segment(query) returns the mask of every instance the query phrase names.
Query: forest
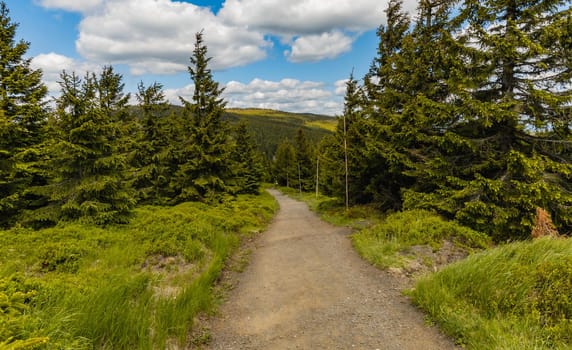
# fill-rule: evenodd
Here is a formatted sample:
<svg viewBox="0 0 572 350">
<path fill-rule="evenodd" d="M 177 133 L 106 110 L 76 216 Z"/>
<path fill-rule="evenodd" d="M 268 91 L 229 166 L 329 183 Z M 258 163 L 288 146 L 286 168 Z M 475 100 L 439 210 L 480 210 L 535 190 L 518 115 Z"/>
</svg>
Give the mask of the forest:
<svg viewBox="0 0 572 350">
<path fill-rule="evenodd" d="M 203 32 L 197 33 L 187 72 L 196 88 L 191 101 L 181 98 L 182 107 L 170 106 L 159 82 L 139 85 L 132 106 L 120 74 L 111 66 L 103 66 L 100 73 L 61 72 L 59 96 L 51 101 L 40 70 L 32 69 L 28 42 L 15 40 L 18 24 L 12 21 L 6 2 L 0 1 L 0 211 L 0 241 L 4 251 L 0 263 L 0 349 L 48 346 L 52 348 L 155 348 L 175 337 L 185 343 L 186 331 L 198 311 L 212 308 L 214 296 L 203 296 L 240 240 L 264 228 L 276 209 L 268 195 L 259 190 L 264 182 L 293 188 L 300 192 L 318 192 L 338 198 L 347 207 L 368 204 L 385 213 L 424 209 L 489 236 L 495 242 L 519 241 L 530 237 L 539 209 L 560 235 L 569 235 L 572 229 L 572 13 L 568 0 L 526 1 L 420 1 L 415 19 L 406 14 L 401 0 L 391 0 L 385 11 L 387 22 L 378 28 L 378 51 L 363 79 L 349 74 L 342 115 L 336 117 L 334 128 L 326 116 L 298 115 L 284 123 L 283 112 L 227 109 L 219 83 L 214 80 Z M 184 289 L 183 298 L 171 301 L 154 296 L 150 289 L 179 288 L 186 275 L 195 277 L 192 288 Z M 131 305 L 121 303 L 114 327 L 105 328 L 107 306 L 123 302 L 112 297 L 119 294 L 131 296 Z M 168 318 L 174 307 L 189 310 L 187 319 Z M 100 302 L 101 309 L 87 310 L 89 296 Z M 163 333 L 152 327 L 159 321 L 173 326 Z M 119 269 L 112 283 L 103 283 L 113 269 Z M 127 241 L 134 245 L 125 252 L 126 262 L 120 259 Z M 154 315 L 141 317 L 148 305 L 152 305 Z M 130 337 L 154 329 L 153 336 Z M 84 316 L 89 313 L 103 317 L 90 321 Z M 78 286 L 73 295 L 64 296 L 71 286 Z M 101 280 L 91 276 L 101 268 Z"/>
<path fill-rule="evenodd" d="M 325 184 L 323 188 L 351 203 L 373 203 L 383 210 L 428 209 L 489 235 L 497 241 L 519 240 L 530 236 L 537 207 L 548 212 L 559 232 L 569 234 L 572 228 L 571 166 L 572 78 L 572 19 L 569 1 L 464 1 L 459 3 L 444 1 L 420 1 L 416 20 L 412 21 L 403 9 L 401 0 L 392 0 L 386 10 L 387 24 L 378 28 L 379 46 L 367 75 L 360 82 L 350 75 L 345 100 L 345 110 L 334 135 L 325 138 L 320 145 Z"/>
</svg>

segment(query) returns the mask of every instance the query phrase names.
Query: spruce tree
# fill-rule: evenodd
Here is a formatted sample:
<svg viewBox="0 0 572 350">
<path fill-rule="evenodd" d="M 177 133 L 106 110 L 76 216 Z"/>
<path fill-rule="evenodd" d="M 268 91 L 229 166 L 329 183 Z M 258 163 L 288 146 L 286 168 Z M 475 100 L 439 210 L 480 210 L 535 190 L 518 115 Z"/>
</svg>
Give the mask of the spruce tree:
<svg viewBox="0 0 572 350">
<path fill-rule="evenodd" d="M 454 98 L 448 97 L 450 121 L 439 148 L 441 167 L 431 166 L 429 173 L 440 173 L 442 181 L 433 181 L 434 188 L 425 189 L 422 196 L 411 196 L 407 201 L 413 206 L 427 206 L 436 208 L 475 228 L 489 233 L 498 239 L 525 237 L 530 233 L 536 208 L 541 207 L 549 210 L 562 231 L 567 231 L 571 226 L 570 166 L 569 123 L 571 94 L 569 58 L 564 58 L 566 23 L 570 17 L 570 9 L 563 7 L 564 1 L 550 1 L 518 3 L 511 1 L 466 1 L 463 10 L 451 23 L 467 23 L 456 39 L 459 61 L 466 65 L 465 79 L 461 78 L 460 69 L 455 74 Z M 457 147 L 445 148 L 454 143 Z"/>
<path fill-rule="evenodd" d="M 240 122 L 234 129 L 234 140 L 231 154 L 232 168 L 232 177 L 231 182 L 236 189 L 233 192 L 240 194 L 258 194 L 262 179 L 263 171 L 262 156 L 258 150 L 252 136 L 249 131 L 248 126 L 245 122 Z"/>
<path fill-rule="evenodd" d="M 50 144 L 51 169 L 56 175 L 54 181 L 44 189 L 50 197 L 50 205 L 38 212 L 47 220 L 54 222 L 61 220 L 79 220 L 92 223 L 103 224 L 126 221 L 135 202 L 133 195 L 129 189 L 125 176 L 127 162 L 124 147 L 120 144 L 124 141 L 121 127 L 115 118 L 115 114 L 120 112 L 122 105 L 110 102 L 109 96 L 105 93 L 116 89 L 118 96 L 122 86 L 120 78 L 101 91 L 102 84 L 107 84 L 106 80 L 109 71 L 104 70 L 100 77 L 88 72 L 82 80 L 74 73 L 70 74 L 64 71 L 61 75 L 61 96 L 56 99 L 56 122 L 54 126 L 54 141 Z"/>
<path fill-rule="evenodd" d="M 298 171 L 296 155 L 296 151 L 293 145 L 288 140 L 284 140 L 278 145 L 274 159 L 273 169 L 274 168 L 275 181 L 281 186 L 292 187 L 297 183 L 298 175 Z"/>
<path fill-rule="evenodd" d="M 42 82 L 42 71 L 30 68 L 31 58 L 24 58 L 30 46 L 28 42 L 22 41 L 16 42 L 15 37 L 18 24 L 12 22 L 5 2 L 1 0 L 0 5 L 0 226 L 7 226 L 11 224 L 17 219 L 17 215 L 24 209 L 30 209 L 42 204 L 43 199 L 32 192 L 32 188 L 45 184 L 49 175 L 44 172 L 39 164 L 41 160 L 41 153 L 38 146 L 44 141 L 47 116 L 47 108 L 44 100 L 47 94 L 47 89 Z"/>
<path fill-rule="evenodd" d="M 346 92 L 344 100 L 344 114 L 338 118 L 338 124 L 333 135 L 326 136 L 320 145 L 323 174 L 322 181 L 325 192 L 345 199 L 346 205 L 367 202 L 371 200 L 366 193 L 370 178 L 368 177 L 369 171 L 368 166 L 372 160 L 366 149 L 366 141 L 368 137 L 370 128 L 369 123 L 364 113 L 364 99 L 363 88 L 354 77 L 352 72 L 346 84 Z"/>
<path fill-rule="evenodd" d="M 214 200 L 221 194 L 229 191 L 226 182 L 231 175 L 229 164 L 230 144 L 229 139 L 228 126 L 222 119 L 226 103 L 221 96 L 224 89 L 220 88 L 218 83 L 214 80 L 211 70 L 208 66 L 211 58 L 207 56 L 207 47 L 204 43 L 203 32 L 198 32 L 195 37 L 195 48 L 190 58 L 191 66 L 187 67 L 194 85 L 194 90 L 192 102 L 181 98 L 184 108 L 181 129 L 181 144 L 176 155 L 177 169 L 171 184 L 176 194 L 175 201 L 198 200 Z"/>
<path fill-rule="evenodd" d="M 159 204 L 167 201 L 170 174 L 169 163 L 170 145 L 172 141 L 170 133 L 171 129 L 169 124 L 173 117 L 169 112 L 169 105 L 165 97 L 162 84 L 156 82 L 147 87 L 141 82 L 138 86 L 136 97 L 138 101 L 139 113 L 138 118 L 140 126 L 135 150 L 132 155 L 131 162 L 133 169 L 132 184 L 137 193 L 138 202 Z"/>
<path fill-rule="evenodd" d="M 402 0 L 391 0 L 386 11 L 388 25 L 379 27 L 377 33 L 379 40 L 377 54 L 364 81 L 365 100 L 363 110 L 365 125 L 361 127 L 364 141 L 361 171 L 353 171 L 360 178 L 353 181 L 357 188 L 353 192 L 359 202 L 374 201 L 380 208 L 395 210 L 400 209 L 402 204 L 401 189 L 414 183 L 412 178 L 403 174 L 408 167 L 408 148 L 416 144 L 416 123 L 404 117 L 403 112 L 416 93 L 414 70 L 418 66 L 415 60 L 414 37 L 410 32 L 410 21 L 408 15 L 402 8 Z"/>
<path fill-rule="evenodd" d="M 309 191 L 315 188 L 315 184 L 314 178 L 315 172 L 314 152 L 311 145 L 306 136 L 302 128 L 299 128 L 294 139 L 294 148 L 296 153 L 297 171 L 296 176 L 297 188 L 301 191 Z"/>
</svg>

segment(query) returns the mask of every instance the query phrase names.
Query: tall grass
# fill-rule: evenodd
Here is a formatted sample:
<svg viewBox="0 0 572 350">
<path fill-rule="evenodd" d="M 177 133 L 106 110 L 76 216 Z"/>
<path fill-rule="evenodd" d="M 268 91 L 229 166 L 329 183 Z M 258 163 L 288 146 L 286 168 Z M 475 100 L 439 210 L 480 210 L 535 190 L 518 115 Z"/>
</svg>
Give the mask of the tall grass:
<svg viewBox="0 0 572 350">
<path fill-rule="evenodd" d="M 227 258 L 239 245 L 240 240 L 262 230 L 276 211 L 277 205 L 270 195 L 264 193 L 259 196 L 242 196 L 216 206 L 194 203 L 185 203 L 175 207 L 139 207 L 130 225 L 103 228 L 77 224 L 67 224 L 39 231 L 17 228 L 7 231 L 0 231 L 0 244 L 5 254 L 0 254 L 0 295 L 25 295 L 25 312 L 12 312 L 9 317 L 0 318 L 0 324 L 15 325 L 5 332 L 0 332 L 0 343 L 9 346 L 31 339 L 47 340 L 46 344 L 34 345 L 38 349 L 151 349 L 166 348 L 175 344 L 183 346 L 188 343 L 193 321 L 198 313 L 211 311 L 216 304 L 211 290 Z"/>
<path fill-rule="evenodd" d="M 441 325 L 443 329 L 460 343 L 471 349 L 572 349 L 572 241 L 563 239 L 540 239 L 535 241 L 509 244 L 472 256 L 437 273 L 420 280 L 412 294 L 414 302 L 429 313 L 432 319 Z"/>
<path fill-rule="evenodd" d="M 395 266 L 401 266 L 405 260 L 404 256 L 400 254 L 412 246 L 421 245 L 429 245 L 435 250 L 440 248 L 446 239 L 458 246 L 471 251 L 490 247 L 490 239 L 485 235 L 451 221 L 446 220 L 434 213 L 422 210 L 412 210 L 389 215 L 378 224 L 359 232 L 352 237 L 352 241 L 357 251 L 367 260 L 379 267 L 384 268 Z"/>
</svg>

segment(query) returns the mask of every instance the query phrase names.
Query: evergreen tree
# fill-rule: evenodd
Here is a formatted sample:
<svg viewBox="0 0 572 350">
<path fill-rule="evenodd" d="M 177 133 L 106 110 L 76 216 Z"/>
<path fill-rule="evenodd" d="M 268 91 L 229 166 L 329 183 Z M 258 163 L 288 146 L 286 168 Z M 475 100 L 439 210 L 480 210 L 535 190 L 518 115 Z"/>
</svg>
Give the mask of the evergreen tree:
<svg viewBox="0 0 572 350">
<path fill-rule="evenodd" d="M 11 20 L 8 9 L 4 1 L 0 1 L 0 8 L 0 226 L 7 226 L 13 223 L 17 216 L 23 209 L 36 207 L 42 203 L 43 199 L 30 191 L 31 188 L 45 184 L 48 175 L 40 168 L 41 153 L 38 147 L 42 143 L 45 136 L 45 127 L 47 119 L 47 110 L 44 100 L 47 94 L 47 89 L 42 82 L 42 71 L 34 70 L 30 67 L 31 58 L 23 58 L 31 45 L 24 41 L 15 42 L 15 36 L 18 25 Z"/>
<path fill-rule="evenodd" d="M 459 99 L 448 98 L 450 106 L 456 103 L 455 119 L 451 119 L 440 147 L 441 166 L 428 168 L 433 172 L 442 174 L 440 182 L 433 181 L 435 188 L 423 191 L 423 196 L 411 196 L 407 201 L 413 206 L 434 207 L 473 227 L 490 233 L 498 239 L 525 237 L 530 233 L 536 207 L 542 207 L 550 210 L 561 230 L 567 231 L 571 226 L 570 165 L 569 128 L 570 103 L 571 99 L 569 59 L 563 57 L 566 27 L 571 9 L 563 7 L 565 1 L 520 2 L 508 1 L 466 1 L 463 11 L 452 23 L 469 23 L 457 40 L 460 60 L 468 69 L 463 80 L 457 72 L 455 92 Z M 455 141 L 458 149 L 451 151 L 443 146 Z"/>
<path fill-rule="evenodd" d="M 369 164 L 372 160 L 368 155 L 366 148 L 366 140 L 369 134 L 368 120 L 364 116 L 364 101 L 363 89 L 354 78 L 352 73 L 346 84 L 346 90 L 344 106 L 344 114 L 338 118 L 338 124 L 334 134 L 326 137 L 320 144 L 323 174 L 322 179 L 323 187 L 326 192 L 345 199 L 346 205 L 366 202 L 368 201 L 366 193 L 370 178 L 366 176 Z"/>
<path fill-rule="evenodd" d="M 199 31 L 196 35 L 195 47 L 190 60 L 192 65 L 188 67 L 190 75 L 195 87 L 192 102 L 181 99 L 184 105 L 181 145 L 176 156 L 178 167 L 171 185 L 177 196 L 176 201 L 214 199 L 220 194 L 228 191 L 226 181 L 231 175 L 229 164 L 230 144 L 228 134 L 228 126 L 222 119 L 226 103 L 221 96 L 223 90 L 213 78 L 211 71 L 208 67 L 211 58 L 207 56 L 207 48 L 203 40 L 203 33 Z"/>
<path fill-rule="evenodd" d="M 245 122 L 240 122 L 234 129 L 234 144 L 232 148 L 231 156 L 233 172 L 233 183 L 236 188 L 234 192 L 242 194 L 258 194 L 261 183 L 263 173 L 262 162 L 262 157 L 255 144 L 251 134 L 249 133 L 248 126 Z"/>
<path fill-rule="evenodd" d="M 135 201 L 132 194 L 129 190 L 124 175 L 126 168 L 126 156 L 122 151 L 122 131 L 113 115 L 119 112 L 121 105 L 102 103 L 108 98 L 99 90 L 107 77 L 105 71 L 99 78 L 94 74 L 88 72 L 82 80 L 74 73 L 70 74 L 65 72 L 61 73 L 61 96 L 57 98 L 56 121 L 54 128 L 54 142 L 50 145 L 51 169 L 56 175 L 54 182 L 45 187 L 45 192 L 50 195 L 51 204 L 39 212 L 45 220 L 56 222 L 60 220 L 79 220 L 101 224 L 126 221 Z M 109 89 L 122 86 L 120 78 Z"/>
<path fill-rule="evenodd" d="M 294 148 L 296 153 L 297 181 L 297 188 L 301 191 L 309 191 L 315 188 L 315 170 L 314 153 L 311 145 L 307 139 L 302 128 L 299 128 L 294 141 Z"/>
<path fill-rule="evenodd" d="M 293 145 L 288 140 L 284 140 L 278 145 L 274 159 L 274 172 L 277 183 L 281 186 L 291 187 L 297 183 L 298 171 L 296 155 L 296 151 Z"/>
<path fill-rule="evenodd" d="M 363 161 L 355 165 L 361 167 L 361 172 L 357 168 L 353 173 L 360 177 L 353 180 L 355 187 L 354 194 L 356 201 L 363 202 L 374 201 L 380 208 L 393 210 L 400 209 L 402 204 L 401 193 L 402 188 L 411 186 L 414 180 L 403 173 L 408 167 L 409 147 L 416 145 L 416 122 L 403 116 L 403 112 L 416 93 L 415 71 L 417 67 L 414 36 L 410 32 L 410 20 L 402 8 L 402 0 L 391 0 L 386 11 L 388 25 L 378 28 L 379 44 L 377 54 L 364 81 L 365 102 L 363 108 L 365 123 L 359 123 L 364 146 L 358 148 L 363 150 Z"/>
<path fill-rule="evenodd" d="M 170 176 L 170 170 L 168 164 L 170 160 L 171 140 L 169 121 L 173 120 L 173 116 L 169 114 L 169 106 L 163 91 L 163 87 L 159 82 L 146 87 L 141 82 L 138 86 L 137 98 L 140 110 L 139 120 L 140 126 L 137 145 L 132 157 L 133 175 L 133 186 L 137 193 L 138 201 L 145 203 L 163 203 L 168 195 L 168 187 Z"/>
</svg>

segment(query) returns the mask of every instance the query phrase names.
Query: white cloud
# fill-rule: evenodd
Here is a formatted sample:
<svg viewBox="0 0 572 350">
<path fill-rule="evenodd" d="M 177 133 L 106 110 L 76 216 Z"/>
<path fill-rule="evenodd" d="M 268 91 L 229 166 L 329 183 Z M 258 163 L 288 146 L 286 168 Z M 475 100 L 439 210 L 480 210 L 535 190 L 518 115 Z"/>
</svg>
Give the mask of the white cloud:
<svg viewBox="0 0 572 350">
<path fill-rule="evenodd" d="M 223 96 L 227 103 L 227 107 L 234 108 L 259 108 L 280 110 L 292 112 L 300 112 L 333 115 L 341 113 L 343 106 L 343 100 L 331 91 L 335 87 L 330 87 L 321 82 L 307 81 L 302 81 L 294 79 L 283 79 L 279 81 L 270 81 L 256 78 L 248 83 L 233 81 L 226 83 Z M 179 96 L 191 101 L 194 89 L 192 84 L 179 89 L 165 89 L 165 94 L 170 103 L 180 104 Z"/>
<path fill-rule="evenodd" d="M 330 31 L 335 28 L 343 28 L 353 31 L 360 31 L 375 28 L 380 24 L 386 4 L 377 0 L 332 0 L 328 1 L 318 0 L 290 0 L 286 3 L 281 0 L 226 0 L 218 15 L 225 20 L 238 25 L 246 25 L 276 34 L 289 35 L 317 34 Z"/>
<path fill-rule="evenodd" d="M 386 21 L 385 11 L 389 1 L 369 0 L 290 0 L 286 3 L 282 0 L 226 0 L 218 15 L 222 20 L 235 25 L 244 25 L 263 32 L 280 37 L 283 43 L 291 45 L 291 49 L 285 52 L 292 62 L 312 61 L 334 58 L 343 53 L 349 51 L 354 40 L 363 32 L 374 29 Z M 403 9 L 409 13 L 415 13 L 418 5 L 418 0 L 404 0 Z"/>
<path fill-rule="evenodd" d="M 40 5 L 47 8 L 58 9 L 75 12 L 80 12 L 84 13 L 92 11 L 98 8 L 103 2 L 103 0 L 36 0 Z"/>
<path fill-rule="evenodd" d="M 285 54 L 291 62 L 318 61 L 325 59 L 331 59 L 351 50 L 353 39 L 347 36 L 343 33 L 339 31 L 334 31 L 315 35 L 309 35 L 296 38 L 293 43 L 291 51 L 286 51 Z"/>
<path fill-rule="evenodd" d="M 43 80 L 50 92 L 50 95 L 54 96 L 59 94 L 60 87 L 58 83 L 60 80 L 60 75 L 64 70 L 69 73 L 76 72 L 81 78 L 87 72 L 97 72 L 102 68 L 95 64 L 84 62 L 80 62 L 69 57 L 52 52 L 47 54 L 41 54 L 33 58 L 30 65 L 35 69 L 41 69 L 43 73 Z"/>
<path fill-rule="evenodd" d="M 388 0 L 291 0 L 286 3 L 280 0 L 225 0 L 221 9 L 216 15 L 209 8 L 182 1 L 159 0 L 36 0 L 41 6 L 81 12 L 84 17 L 79 26 L 79 35 L 76 45 L 78 52 L 88 60 L 115 64 L 120 63 L 130 65 L 133 74 L 154 73 L 175 73 L 185 69 L 193 46 L 195 33 L 203 29 L 214 69 L 224 69 L 243 65 L 264 59 L 271 44 L 267 36 L 278 37 L 292 49 L 287 50 L 290 60 L 294 62 L 313 61 L 335 57 L 351 49 L 352 42 L 364 31 L 373 29 L 385 21 L 385 10 Z M 413 13 L 417 4 L 417 0 L 405 0 L 404 9 Z"/>
<path fill-rule="evenodd" d="M 324 83 L 309 81 L 302 81 L 294 79 L 285 79 L 278 81 L 271 81 L 259 79 L 255 79 L 246 84 L 240 82 L 232 81 L 227 83 L 224 95 L 229 107 L 242 108 L 252 107 L 274 109 L 295 112 L 312 112 L 312 113 L 333 115 L 339 113 L 342 107 L 339 100 Z"/>
<path fill-rule="evenodd" d="M 271 42 L 266 40 L 262 32 L 250 30 L 247 26 L 228 25 L 215 16 L 210 9 L 185 2 L 165 0 L 39 0 L 40 5 L 50 8 L 58 8 L 69 11 L 81 11 L 84 16 L 79 26 L 79 35 L 75 45 L 79 54 L 88 61 L 110 64 L 125 64 L 129 66 L 132 74 L 138 75 L 147 73 L 168 74 L 184 72 L 189 63 L 195 40 L 195 33 L 204 30 L 204 39 L 209 51 L 208 55 L 213 58 L 211 65 L 214 70 L 240 66 L 266 58 L 266 50 L 271 46 Z"/>
<path fill-rule="evenodd" d="M 347 88 L 347 81 L 348 83 L 349 79 L 342 79 L 344 80 L 339 80 L 334 83 L 335 89 L 335 94 L 339 96 L 345 96 Z"/>
</svg>

